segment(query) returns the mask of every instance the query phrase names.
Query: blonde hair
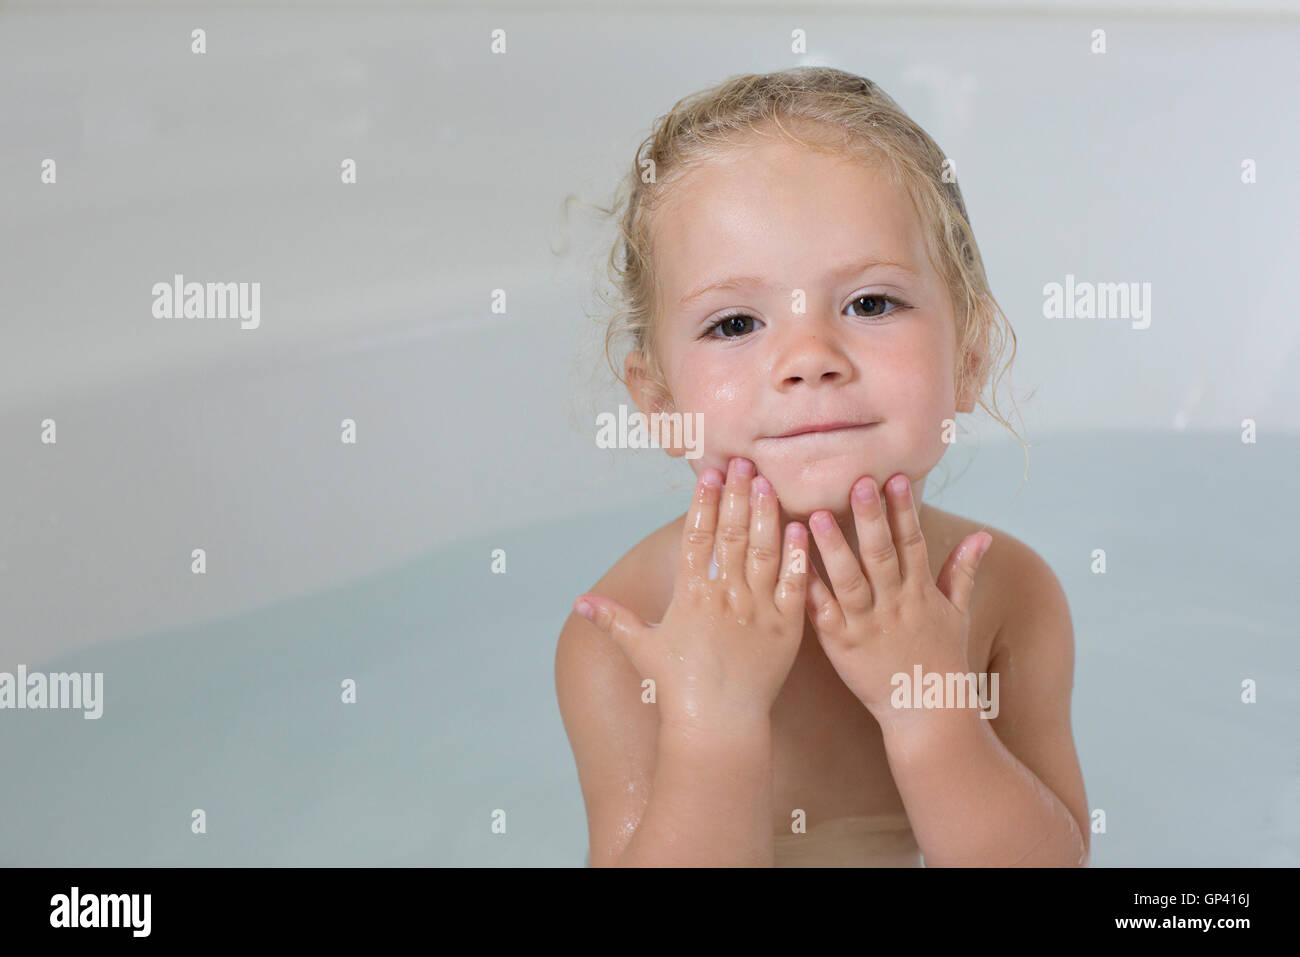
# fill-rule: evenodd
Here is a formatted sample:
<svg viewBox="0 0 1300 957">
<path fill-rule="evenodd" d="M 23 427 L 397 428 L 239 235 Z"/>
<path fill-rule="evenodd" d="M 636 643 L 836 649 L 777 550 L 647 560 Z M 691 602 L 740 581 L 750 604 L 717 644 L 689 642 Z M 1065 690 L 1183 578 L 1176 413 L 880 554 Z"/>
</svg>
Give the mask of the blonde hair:
<svg viewBox="0 0 1300 957">
<path fill-rule="evenodd" d="M 659 362 L 656 344 L 657 287 L 653 259 L 651 217 L 682 175 L 727 151 L 744 134 L 766 135 L 771 126 L 807 148 L 857 157 L 882 166 L 892 183 L 906 188 L 922 219 L 928 254 L 952 296 L 957 329 L 956 390 L 976 386 L 978 405 L 1029 447 L 997 408 L 996 386 L 1015 356 L 1016 334 L 992 295 L 959 186 L 940 147 L 878 85 L 862 77 L 830 67 L 797 67 L 778 72 L 734 76 L 716 86 L 681 99 L 656 124 L 637 149 L 634 165 L 619 185 L 612 208 L 595 207 L 619 222 L 621 234 L 611 250 L 607 268 L 619 295 L 605 332 L 605 359 L 624 388 L 629 385 L 610 355 L 615 340 L 629 338 L 647 373 L 647 384 L 668 408 L 674 403 Z M 782 120 L 815 122 L 818 143 L 801 140 L 782 125 Z M 1012 350 L 990 391 L 991 405 L 984 400 L 983 387 L 990 369 L 1004 353 L 1009 338 Z"/>
</svg>

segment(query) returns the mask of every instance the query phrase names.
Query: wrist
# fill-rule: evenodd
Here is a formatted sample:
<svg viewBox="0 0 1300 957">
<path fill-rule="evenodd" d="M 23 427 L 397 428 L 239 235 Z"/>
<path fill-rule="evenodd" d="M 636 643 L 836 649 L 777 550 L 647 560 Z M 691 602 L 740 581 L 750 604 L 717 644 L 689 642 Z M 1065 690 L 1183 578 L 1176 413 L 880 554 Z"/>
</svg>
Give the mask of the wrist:
<svg viewBox="0 0 1300 957">
<path fill-rule="evenodd" d="M 985 723 L 976 708 L 897 708 L 887 705 L 880 713 L 873 713 L 880 727 L 887 750 L 893 748 L 902 753 L 924 752 L 936 745 L 967 735 L 979 733 L 979 724 Z"/>
<path fill-rule="evenodd" d="M 726 753 L 748 744 L 771 746 L 771 724 L 770 713 L 765 711 L 685 717 L 661 715 L 659 725 L 660 741 L 689 748 Z"/>
</svg>

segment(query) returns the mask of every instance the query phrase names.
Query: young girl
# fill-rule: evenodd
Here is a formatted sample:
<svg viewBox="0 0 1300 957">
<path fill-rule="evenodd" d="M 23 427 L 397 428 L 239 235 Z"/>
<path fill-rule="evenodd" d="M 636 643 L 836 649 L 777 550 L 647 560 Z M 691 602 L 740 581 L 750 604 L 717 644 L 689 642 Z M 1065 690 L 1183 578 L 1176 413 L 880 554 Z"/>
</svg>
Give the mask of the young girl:
<svg viewBox="0 0 1300 957">
<path fill-rule="evenodd" d="M 1006 534 L 922 503 L 926 477 L 953 441 L 955 412 L 973 412 L 1005 340 L 958 186 L 939 147 L 872 81 L 830 68 L 740 76 L 679 102 L 640 147 L 619 208 L 623 234 L 611 257 L 626 307 L 612 333 L 631 334 L 623 381 L 641 411 L 700 415 L 703 455 L 686 458 L 699 479 L 688 511 L 635 545 L 574 606 L 555 653 L 557 693 L 587 806 L 591 866 L 703 865 L 1008 866 L 1087 865 L 1089 850 L 1087 802 L 1070 726 L 1074 636 L 1067 601 L 1054 573 L 1033 550 Z M 953 693 L 979 677 L 979 703 Z M 671 456 L 686 453 L 670 436 L 663 443 Z"/>
</svg>

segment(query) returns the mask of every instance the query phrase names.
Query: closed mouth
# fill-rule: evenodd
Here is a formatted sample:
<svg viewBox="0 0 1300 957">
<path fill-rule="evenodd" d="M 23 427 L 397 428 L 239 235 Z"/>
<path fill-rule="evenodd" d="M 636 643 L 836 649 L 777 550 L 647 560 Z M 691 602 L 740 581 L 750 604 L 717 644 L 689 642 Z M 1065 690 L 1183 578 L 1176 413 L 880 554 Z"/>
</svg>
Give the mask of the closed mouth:
<svg viewBox="0 0 1300 957">
<path fill-rule="evenodd" d="M 873 427 L 876 423 L 866 423 L 868 424 L 836 426 L 829 428 L 812 428 L 785 435 L 766 437 L 774 439 L 783 439 L 798 438 L 819 435 L 833 435 L 841 433 L 864 430 Z"/>
</svg>

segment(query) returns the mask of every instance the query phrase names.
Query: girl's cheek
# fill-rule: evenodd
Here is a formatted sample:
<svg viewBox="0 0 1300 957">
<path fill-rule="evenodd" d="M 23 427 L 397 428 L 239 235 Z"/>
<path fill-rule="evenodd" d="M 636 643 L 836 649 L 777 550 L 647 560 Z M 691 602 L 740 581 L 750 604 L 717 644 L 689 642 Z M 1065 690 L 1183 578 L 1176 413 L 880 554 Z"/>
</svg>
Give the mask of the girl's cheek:
<svg viewBox="0 0 1300 957">
<path fill-rule="evenodd" d="M 733 380 L 716 384 L 710 392 L 710 399 L 713 404 L 723 405 L 735 402 L 740 393 L 740 386 Z"/>
</svg>

